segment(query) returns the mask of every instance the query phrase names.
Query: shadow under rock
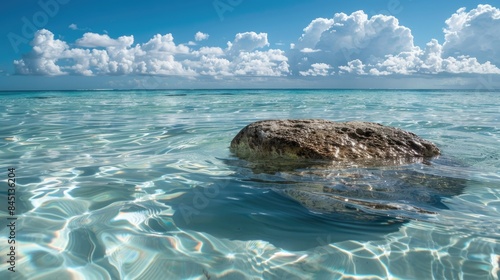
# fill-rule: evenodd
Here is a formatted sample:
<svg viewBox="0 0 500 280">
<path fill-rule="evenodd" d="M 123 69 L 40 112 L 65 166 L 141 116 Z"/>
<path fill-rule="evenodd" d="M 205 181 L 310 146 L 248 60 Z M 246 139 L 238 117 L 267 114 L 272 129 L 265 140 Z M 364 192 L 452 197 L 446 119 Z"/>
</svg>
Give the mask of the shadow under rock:
<svg viewBox="0 0 500 280">
<path fill-rule="evenodd" d="M 206 188 L 196 187 L 184 195 L 167 203 L 176 210 L 173 219 L 179 228 L 208 233 L 217 237 L 238 240 L 263 240 L 290 251 L 305 250 L 335 242 L 350 240 L 366 241 L 380 239 L 387 234 L 398 230 L 401 224 L 412 219 L 426 219 L 438 214 L 438 210 L 448 208 L 442 202 L 443 198 L 461 194 L 468 180 L 432 174 L 432 163 L 416 163 L 400 166 L 327 168 L 321 167 L 273 169 L 276 165 L 266 171 L 261 164 L 257 170 L 253 169 L 252 163 L 237 159 L 228 159 L 225 163 L 235 171 L 232 176 L 218 179 L 212 186 Z"/>
<path fill-rule="evenodd" d="M 174 200 L 167 202 L 176 210 L 173 217 L 174 223 L 181 229 L 207 233 L 216 237 L 243 241 L 262 240 L 289 251 L 301 251 L 335 242 L 353 239 L 363 241 L 379 239 L 384 235 L 391 232 L 397 231 L 403 221 L 398 219 L 383 217 L 363 213 L 364 218 L 370 216 L 370 222 L 360 219 L 352 219 L 337 215 L 333 213 L 328 214 L 314 213 L 303 207 L 297 202 L 266 188 L 254 188 L 242 187 L 240 182 L 235 181 L 219 190 L 218 195 L 212 198 L 205 197 L 201 198 L 205 189 L 197 188 Z"/>
</svg>

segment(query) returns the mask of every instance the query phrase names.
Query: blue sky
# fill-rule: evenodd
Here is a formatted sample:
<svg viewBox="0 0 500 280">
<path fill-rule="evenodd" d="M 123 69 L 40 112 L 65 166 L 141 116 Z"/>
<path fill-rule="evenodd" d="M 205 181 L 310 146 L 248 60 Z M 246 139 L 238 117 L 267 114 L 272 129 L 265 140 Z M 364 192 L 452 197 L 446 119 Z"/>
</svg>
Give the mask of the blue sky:
<svg viewBox="0 0 500 280">
<path fill-rule="evenodd" d="M 260 0 L 135 1 L 127 0 L 98 1 L 56 0 L 22 1 L 7 0 L 0 3 L 1 23 L 0 90 L 23 89 L 148 88 L 221 88 L 284 87 L 371 88 L 376 87 L 403 88 L 498 88 L 500 72 L 500 4 L 493 1 L 364 0 L 352 1 L 312 0 L 307 1 L 289 0 L 264 1 Z"/>
</svg>

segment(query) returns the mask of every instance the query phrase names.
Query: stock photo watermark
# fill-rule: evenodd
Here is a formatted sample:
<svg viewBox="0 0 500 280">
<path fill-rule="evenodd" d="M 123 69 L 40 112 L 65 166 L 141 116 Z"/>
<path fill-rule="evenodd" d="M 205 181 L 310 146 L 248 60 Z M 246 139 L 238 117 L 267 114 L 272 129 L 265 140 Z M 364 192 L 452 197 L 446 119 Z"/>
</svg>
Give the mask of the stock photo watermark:
<svg viewBox="0 0 500 280">
<path fill-rule="evenodd" d="M 40 0 L 37 2 L 39 9 L 29 17 L 23 16 L 21 19 L 21 27 L 18 33 L 13 32 L 9 32 L 7 36 L 10 43 L 15 52 L 18 53 L 19 51 L 19 46 L 26 44 L 33 38 L 36 31 L 43 28 L 48 24 L 50 19 L 53 18 L 60 12 L 61 6 L 65 5 L 71 1 L 69 0 Z"/>
<path fill-rule="evenodd" d="M 386 9 L 383 9 L 377 12 L 373 11 L 370 11 L 369 15 L 382 14 L 395 16 L 399 14 L 404 10 L 404 6 L 402 5 L 401 0 L 390 0 L 387 2 Z M 410 1 L 412 0 L 408 0 Z"/>
<path fill-rule="evenodd" d="M 493 79 L 493 75 L 488 75 L 487 78 L 483 76 L 478 77 L 478 82 L 475 89 L 476 92 L 484 91 L 488 91 L 492 92 L 497 90 L 497 88 L 495 88 Z"/>
<path fill-rule="evenodd" d="M 235 7 L 239 6 L 243 1 L 244 0 L 213 0 L 212 4 L 221 22 L 222 21 L 224 20 L 224 14 L 228 12 L 233 12 Z"/>
<path fill-rule="evenodd" d="M 205 209 L 209 206 L 210 200 L 215 198 L 219 195 L 221 190 L 225 188 L 228 184 L 230 180 L 223 180 L 225 183 L 215 184 L 205 188 L 204 187 L 202 192 L 198 189 L 194 189 L 194 196 L 190 205 L 183 203 L 179 205 L 179 210 L 183 219 L 186 224 L 190 224 L 194 215 L 199 215 Z"/>
<path fill-rule="evenodd" d="M 8 234 L 7 241 L 7 249 L 8 253 L 6 254 L 7 258 L 7 262 L 9 265 L 8 270 L 11 272 L 16 272 L 16 223 L 17 219 L 16 212 L 16 177 L 15 168 L 10 167 L 12 168 L 8 168 L 7 179 L 7 214 L 8 212 L 7 221 Z"/>
</svg>

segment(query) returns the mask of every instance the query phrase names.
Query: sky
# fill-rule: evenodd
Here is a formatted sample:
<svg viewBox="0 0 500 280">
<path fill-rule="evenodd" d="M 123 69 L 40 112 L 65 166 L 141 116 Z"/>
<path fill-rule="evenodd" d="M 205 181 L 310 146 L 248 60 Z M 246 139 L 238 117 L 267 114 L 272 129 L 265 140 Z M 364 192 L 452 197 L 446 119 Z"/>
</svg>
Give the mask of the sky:
<svg viewBox="0 0 500 280">
<path fill-rule="evenodd" d="M 347 1 L 335 0 L 200 0 L 188 1 L 130 0 L 88 1 L 68 0 L 7 0 L 0 3 L 0 51 L 0 90 L 134 89 L 195 88 L 435 88 L 497 90 L 500 85 L 500 1 L 360 0 Z"/>
</svg>

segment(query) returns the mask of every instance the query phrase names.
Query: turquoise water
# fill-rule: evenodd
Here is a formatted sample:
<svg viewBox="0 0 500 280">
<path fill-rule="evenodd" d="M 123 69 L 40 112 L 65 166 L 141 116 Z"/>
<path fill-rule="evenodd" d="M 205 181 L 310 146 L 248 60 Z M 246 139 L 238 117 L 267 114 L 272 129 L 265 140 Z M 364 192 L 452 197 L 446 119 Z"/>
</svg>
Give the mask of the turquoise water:
<svg viewBox="0 0 500 280">
<path fill-rule="evenodd" d="M 4 225 L 0 230 L 1 250 L 0 279 L 389 279 L 500 279 L 500 93 L 467 91 L 245 90 L 206 90 L 202 91 L 100 91 L 0 93 L 0 165 L 3 175 L 0 199 L 2 222 L 7 224 L 7 169 L 14 166 L 17 180 L 16 273 L 9 272 L 5 258 L 9 233 Z M 230 141 L 239 130 L 252 121 L 278 118 L 319 118 L 337 121 L 361 120 L 377 122 L 411 131 L 437 144 L 443 155 L 428 162 L 382 167 L 341 169 L 313 168 L 282 170 L 254 166 L 231 155 L 228 148 Z M 389 203 L 400 207 L 392 209 L 341 207 L 342 211 L 321 211 L 292 195 L 293 191 L 304 190 L 320 201 L 323 188 L 334 190 L 337 198 Z"/>
</svg>

